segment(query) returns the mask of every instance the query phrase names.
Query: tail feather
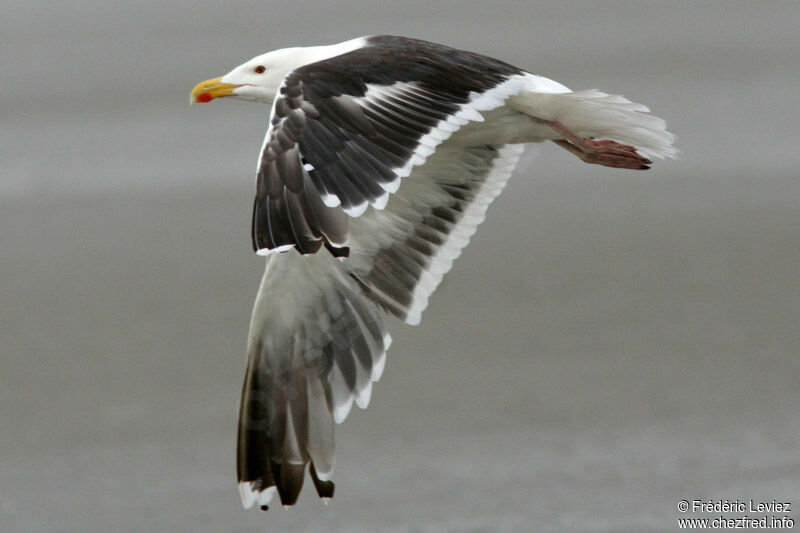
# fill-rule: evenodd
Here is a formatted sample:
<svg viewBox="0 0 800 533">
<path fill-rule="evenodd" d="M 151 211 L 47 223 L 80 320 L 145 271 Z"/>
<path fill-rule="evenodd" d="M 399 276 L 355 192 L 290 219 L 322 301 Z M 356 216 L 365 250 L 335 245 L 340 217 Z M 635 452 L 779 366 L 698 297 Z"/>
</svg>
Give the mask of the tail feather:
<svg viewBox="0 0 800 533">
<path fill-rule="evenodd" d="M 579 136 L 603 139 L 611 139 L 632 145 L 645 156 L 660 158 L 675 158 L 679 152 L 673 145 L 676 136 L 666 130 L 665 121 L 649 113 L 649 108 L 643 104 L 635 103 L 620 95 L 611 95 L 592 89 L 571 92 L 549 93 L 525 91 L 510 99 L 510 104 L 516 109 L 538 119 L 559 122 Z"/>
</svg>

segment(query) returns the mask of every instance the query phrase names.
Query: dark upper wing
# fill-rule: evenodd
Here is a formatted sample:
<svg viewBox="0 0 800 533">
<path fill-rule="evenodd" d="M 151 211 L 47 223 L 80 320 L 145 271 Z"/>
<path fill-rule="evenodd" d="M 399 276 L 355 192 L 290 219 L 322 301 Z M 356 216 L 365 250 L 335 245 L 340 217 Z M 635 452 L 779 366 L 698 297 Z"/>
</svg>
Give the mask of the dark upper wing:
<svg viewBox="0 0 800 533">
<path fill-rule="evenodd" d="M 471 120 L 482 121 L 481 111 L 496 107 L 497 99 L 481 102 L 480 96 L 518 73 L 518 69 L 488 58 L 416 41 L 398 41 L 394 38 L 371 38 L 375 42 L 369 47 L 297 69 L 286 78 L 276 98 L 257 173 L 257 190 L 253 218 L 253 242 L 256 250 L 282 250 L 295 245 L 302 253 L 315 253 L 325 241 L 337 249 L 346 245 L 348 234 L 347 219 L 342 215 L 359 216 L 371 205 L 382 210 L 390 194 L 398 189 L 400 179 L 409 175 L 413 166 L 422 164 L 452 133 Z"/>
</svg>

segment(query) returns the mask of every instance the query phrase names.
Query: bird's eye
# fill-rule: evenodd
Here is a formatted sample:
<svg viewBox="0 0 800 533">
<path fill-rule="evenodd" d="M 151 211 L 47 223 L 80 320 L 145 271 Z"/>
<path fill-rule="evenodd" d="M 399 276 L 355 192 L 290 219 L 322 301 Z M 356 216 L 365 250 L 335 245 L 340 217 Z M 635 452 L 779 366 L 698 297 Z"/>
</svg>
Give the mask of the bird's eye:
<svg viewBox="0 0 800 533">
<path fill-rule="evenodd" d="M 266 71 L 264 66 L 258 66 L 253 70 L 257 73 L 260 74 Z"/>
</svg>

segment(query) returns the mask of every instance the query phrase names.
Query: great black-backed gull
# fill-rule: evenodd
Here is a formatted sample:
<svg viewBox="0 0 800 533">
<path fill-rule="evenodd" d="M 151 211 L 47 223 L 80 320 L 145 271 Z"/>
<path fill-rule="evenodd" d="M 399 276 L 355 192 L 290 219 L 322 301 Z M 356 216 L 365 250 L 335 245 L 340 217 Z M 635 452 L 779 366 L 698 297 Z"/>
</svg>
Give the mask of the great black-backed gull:
<svg viewBox="0 0 800 533">
<path fill-rule="evenodd" d="M 486 209 L 503 188 L 523 150 L 523 143 L 553 141 L 587 162 L 625 169 L 647 169 L 652 157 L 673 157 L 676 152 L 663 120 L 648 114 L 648 107 L 594 90 L 572 91 L 559 83 L 485 56 L 419 40 L 393 36 L 371 36 L 328 46 L 282 49 L 257 56 L 221 77 L 199 83 L 191 93 L 191 101 L 202 102 L 228 96 L 272 105 L 270 123 L 258 160 L 251 236 L 256 253 L 269 256 L 252 315 L 248 346 L 249 359 L 241 402 L 237 461 L 240 492 L 245 508 L 257 503 L 265 511 L 276 490 L 283 505 L 294 505 L 302 486 L 306 467 L 321 499 L 333 497 L 334 424 L 344 421 L 353 403 L 364 409 L 369 404 L 372 383 L 380 378 L 391 339 L 384 324 L 384 312 L 416 325 L 427 301 L 485 216 Z"/>
</svg>

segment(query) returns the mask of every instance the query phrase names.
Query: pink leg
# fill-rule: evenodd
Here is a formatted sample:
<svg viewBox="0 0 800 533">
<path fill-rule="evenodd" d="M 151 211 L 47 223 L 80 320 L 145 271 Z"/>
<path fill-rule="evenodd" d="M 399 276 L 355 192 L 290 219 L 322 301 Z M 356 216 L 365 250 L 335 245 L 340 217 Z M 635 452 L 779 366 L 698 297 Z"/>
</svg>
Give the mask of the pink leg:
<svg viewBox="0 0 800 533">
<path fill-rule="evenodd" d="M 562 124 L 556 121 L 547 121 L 541 120 L 541 122 L 548 125 L 563 135 L 566 139 L 553 141 L 557 144 L 568 150 L 585 162 L 616 168 L 620 168 L 644 170 L 649 168 L 652 161 L 645 157 L 638 154 L 633 146 L 621 144 L 611 140 L 594 140 L 590 138 L 580 138 Z"/>
</svg>

